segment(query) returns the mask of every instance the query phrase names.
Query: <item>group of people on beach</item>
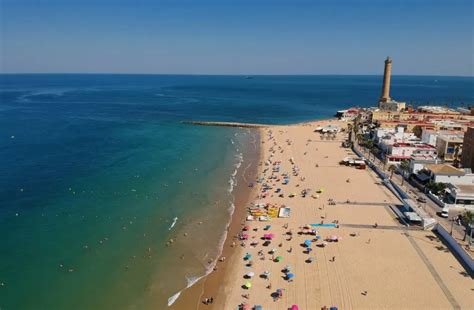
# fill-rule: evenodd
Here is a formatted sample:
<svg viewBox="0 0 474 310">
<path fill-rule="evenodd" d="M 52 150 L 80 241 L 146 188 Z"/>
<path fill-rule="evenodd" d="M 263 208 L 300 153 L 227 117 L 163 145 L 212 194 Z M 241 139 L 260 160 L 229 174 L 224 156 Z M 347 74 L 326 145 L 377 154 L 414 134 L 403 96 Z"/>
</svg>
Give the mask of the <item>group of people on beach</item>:
<svg viewBox="0 0 474 310">
<path fill-rule="evenodd" d="M 243 222 L 242 223 L 242 231 L 235 235 L 231 245 L 234 249 L 238 242 L 246 252 L 243 258 L 243 269 L 248 271 L 243 276 L 246 282 L 242 285 L 240 296 L 243 300 L 239 305 L 239 309 L 250 309 L 247 303 L 251 299 L 250 292 L 253 288 L 254 282 L 258 285 L 259 278 L 266 280 L 265 288 L 270 291 L 270 295 L 274 303 L 281 300 L 285 289 L 281 287 L 273 287 L 272 282 L 280 282 L 273 278 L 269 271 L 274 268 L 267 264 L 280 263 L 283 259 L 279 249 L 284 247 L 289 256 L 299 252 L 294 250 L 293 232 L 288 222 L 282 225 L 283 233 L 268 239 L 261 237 L 265 242 L 260 244 L 258 233 L 262 229 L 269 235 L 273 235 L 268 230 L 273 230 L 270 225 L 257 222 Z M 307 197 L 311 189 L 303 184 L 308 182 L 295 158 L 289 156 L 287 164 L 282 163 L 287 161 L 276 157 L 281 157 L 284 150 L 277 142 L 276 136 L 283 135 L 283 130 L 275 135 L 271 130 L 267 130 L 267 143 L 271 144 L 268 148 L 268 156 L 259 164 L 266 167 L 261 168 L 261 173 L 254 184 L 260 184 L 257 201 L 267 199 L 291 198 L 292 194 L 283 194 L 283 187 L 301 189 L 301 198 Z M 317 244 L 322 247 L 331 242 L 337 242 L 341 238 L 332 236 L 327 238 L 320 238 L 319 233 L 309 225 L 299 227 L 298 233 L 300 237 L 296 236 L 300 245 L 304 247 L 303 252 L 307 254 L 304 261 L 307 265 L 317 260 L 310 246 Z M 292 267 L 288 265 L 282 269 L 282 277 L 289 286 L 295 280 L 295 276 L 292 272 Z M 280 170 L 284 167 L 289 167 L 292 176 L 298 178 L 298 182 L 290 185 L 289 174 Z M 320 189 L 310 196 L 315 199 L 319 198 L 318 194 L 322 194 L 324 190 Z M 335 263 L 337 255 L 331 255 L 329 261 Z M 292 140 L 288 139 L 284 142 L 289 146 L 293 144 Z M 257 257 L 260 262 L 253 262 L 252 253 Z M 333 199 L 329 199 L 328 205 L 336 205 Z M 334 220 L 334 227 L 339 227 L 339 220 Z M 277 245 L 273 250 L 271 244 Z M 252 281 L 255 274 L 258 278 Z M 276 222 L 281 220 L 275 219 Z"/>
<path fill-rule="evenodd" d="M 206 298 L 203 300 L 203 304 L 208 305 L 213 304 L 214 300 L 214 298 L 212 297 L 208 297 L 210 298 Z"/>
</svg>

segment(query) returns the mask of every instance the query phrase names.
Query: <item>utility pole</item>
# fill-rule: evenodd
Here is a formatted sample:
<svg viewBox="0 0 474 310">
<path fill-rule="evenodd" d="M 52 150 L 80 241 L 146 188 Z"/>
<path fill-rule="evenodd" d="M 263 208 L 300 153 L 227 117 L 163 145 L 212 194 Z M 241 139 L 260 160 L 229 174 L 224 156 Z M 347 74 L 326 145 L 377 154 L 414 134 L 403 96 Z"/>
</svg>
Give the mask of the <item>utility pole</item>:
<svg viewBox="0 0 474 310">
<path fill-rule="evenodd" d="M 451 221 L 451 227 L 450 234 L 452 237 L 453 232 L 454 218 L 452 218 Z"/>
</svg>

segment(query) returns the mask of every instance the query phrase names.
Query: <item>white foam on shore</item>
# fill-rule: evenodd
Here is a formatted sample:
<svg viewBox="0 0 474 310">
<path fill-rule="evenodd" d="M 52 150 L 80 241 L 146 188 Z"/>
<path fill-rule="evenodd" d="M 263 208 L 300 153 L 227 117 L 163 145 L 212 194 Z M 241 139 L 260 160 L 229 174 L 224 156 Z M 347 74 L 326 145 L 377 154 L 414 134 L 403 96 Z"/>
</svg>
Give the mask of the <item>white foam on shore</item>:
<svg viewBox="0 0 474 310">
<path fill-rule="evenodd" d="M 167 305 L 170 306 L 176 301 L 184 290 L 191 287 L 192 286 L 196 283 L 202 278 L 209 274 L 207 271 L 206 274 L 202 276 L 198 277 L 186 277 L 187 283 L 186 287 L 173 295 L 169 298 L 168 297 L 168 301 Z"/>
<path fill-rule="evenodd" d="M 218 245 L 218 253 L 217 257 L 221 256 L 228 233 L 228 229 L 231 223 L 232 217 L 235 210 L 234 197 L 232 193 L 234 189 L 237 184 L 236 177 L 239 169 L 244 161 L 243 154 L 239 153 L 239 149 L 235 147 L 237 153 L 235 157 L 237 161 L 234 165 L 235 168 L 230 177 L 229 181 L 229 185 L 228 192 L 231 194 L 232 200 L 230 200 L 230 204 L 229 209 L 230 217 L 223 234 L 220 239 Z M 186 287 L 182 289 L 170 297 L 168 299 L 168 306 L 171 306 L 180 296 L 183 291 L 191 287 L 201 279 L 205 277 L 211 273 L 214 269 L 217 264 L 217 258 L 210 264 L 206 265 L 206 267 L 204 275 L 197 277 L 186 277 L 187 283 Z M 234 146 L 234 142 L 231 138 L 231 142 Z M 237 132 L 233 135 L 237 136 Z"/>
<path fill-rule="evenodd" d="M 173 219 L 173 223 L 171 225 L 168 230 L 171 230 L 175 225 L 178 219 L 178 217 L 176 217 Z"/>
<path fill-rule="evenodd" d="M 240 167 L 241 167 L 243 160 L 243 155 L 242 153 L 238 153 L 240 154 L 236 155 L 238 162 L 234 165 L 235 169 L 231 175 L 229 181 L 229 185 L 228 192 L 231 193 L 232 193 L 234 188 L 237 184 L 236 178 L 235 178 Z"/>
<path fill-rule="evenodd" d="M 179 297 L 182 291 L 182 290 L 178 292 L 169 298 L 168 297 L 168 301 L 167 306 L 171 306 Z"/>
</svg>

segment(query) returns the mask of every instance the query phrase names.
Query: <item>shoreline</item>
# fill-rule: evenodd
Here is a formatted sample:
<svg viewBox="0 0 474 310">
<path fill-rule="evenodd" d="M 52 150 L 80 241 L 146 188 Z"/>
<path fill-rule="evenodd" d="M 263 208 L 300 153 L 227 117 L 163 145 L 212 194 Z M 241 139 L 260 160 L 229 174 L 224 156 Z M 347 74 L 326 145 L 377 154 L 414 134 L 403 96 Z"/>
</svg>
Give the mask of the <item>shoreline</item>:
<svg viewBox="0 0 474 310">
<path fill-rule="evenodd" d="M 227 277 L 230 272 L 231 267 L 235 265 L 232 261 L 236 256 L 236 252 L 239 252 L 239 247 L 232 248 L 231 245 L 235 235 L 240 231 L 246 216 L 246 209 L 249 203 L 254 200 L 257 189 L 254 185 L 253 189 L 248 186 L 249 181 L 254 182 L 259 173 L 259 164 L 262 160 L 263 156 L 263 151 L 260 145 L 261 141 L 262 133 L 261 129 L 252 128 L 248 130 L 255 131 L 255 138 L 254 145 L 249 147 L 247 154 L 249 158 L 244 158 L 241 171 L 238 171 L 237 178 L 237 185 L 234 193 L 234 211 L 230 218 L 227 230 L 227 235 L 222 246 L 222 252 L 220 256 L 227 259 L 223 262 L 217 261 L 216 265 L 217 269 L 204 276 L 192 286 L 184 290 L 176 301 L 167 308 L 172 310 L 189 309 L 211 309 L 212 305 L 204 305 L 202 302 L 203 298 L 218 295 L 221 288 L 221 284 Z"/>
<path fill-rule="evenodd" d="M 206 305 L 202 302 L 204 298 L 208 297 L 225 296 L 224 290 L 229 287 L 230 282 L 234 280 L 232 276 L 238 264 L 237 260 L 245 250 L 237 244 L 233 249 L 231 245 L 235 235 L 241 231 L 242 227 L 246 223 L 247 208 L 251 203 L 257 200 L 257 196 L 259 191 L 256 184 L 252 189 L 247 186 L 248 180 L 256 180 L 262 173 L 264 168 L 263 164 L 265 156 L 264 143 L 265 130 L 298 125 L 301 126 L 310 126 L 316 122 L 328 122 L 339 121 L 334 117 L 329 118 L 317 119 L 297 122 L 289 124 L 270 124 L 264 125 L 260 124 L 256 127 L 231 126 L 234 127 L 246 128 L 256 132 L 255 150 L 247 153 L 251 154 L 254 153 L 253 159 L 244 159 L 244 166 L 252 164 L 254 168 L 246 173 L 246 167 L 238 174 L 238 183 L 235 191 L 234 212 L 231 217 L 220 257 L 226 257 L 225 262 L 216 262 L 217 272 L 212 270 L 209 274 L 205 275 L 190 287 L 184 290 L 179 297 L 168 309 L 174 310 L 189 309 L 221 309 L 224 305 L 223 300 L 219 299 L 214 304 Z M 188 122 L 191 125 L 202 125 Z M 211 126 L 220 126 L 218 123 Z"/>
</svg>

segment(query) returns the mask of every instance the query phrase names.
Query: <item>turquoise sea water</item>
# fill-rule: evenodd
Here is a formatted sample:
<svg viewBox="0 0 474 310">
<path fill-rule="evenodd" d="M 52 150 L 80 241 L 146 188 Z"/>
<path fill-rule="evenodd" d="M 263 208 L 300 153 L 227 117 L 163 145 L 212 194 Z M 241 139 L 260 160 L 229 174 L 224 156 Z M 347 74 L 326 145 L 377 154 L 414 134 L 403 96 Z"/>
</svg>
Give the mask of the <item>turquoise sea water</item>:
<svg viewBox="0 0 474 310">
<path fill-rule="evenodd" d="M 180 124 L 184 120 L 212 120 L 269 123 L 287 123 L 332 116 L 336 110 L 352 106 L 372 106 L 379 96 L 381 76 L 259 76 L 248 79 L 238 76 L 85 75 L 0 75 L 0 284 L 0 309 L 142 309 L 153 305 L 164 309 L 172 296 L 206 272 L 207 261 L 217 255 L 232 208 L 233 175 L 248 152 L 248 145 L 255 138 L 250 131 L 228 128 L 199 127 Z M 454 106 L 474 104 L 474 79 L 450 77 L 395 77 L 392 82 L 392 98 L 420 104 L 433 103 Z M 164 246 L 171 237 L 175 240 L 171 247 Z"/>
</svg>

